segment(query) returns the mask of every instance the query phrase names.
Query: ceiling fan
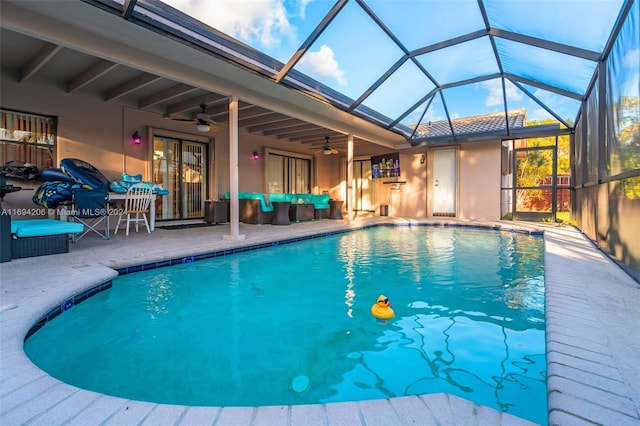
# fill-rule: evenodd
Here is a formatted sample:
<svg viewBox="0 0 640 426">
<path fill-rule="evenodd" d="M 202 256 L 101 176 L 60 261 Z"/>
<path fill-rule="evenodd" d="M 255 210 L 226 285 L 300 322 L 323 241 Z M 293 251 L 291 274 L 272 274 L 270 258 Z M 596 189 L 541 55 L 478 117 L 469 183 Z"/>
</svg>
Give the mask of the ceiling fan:
<svg viewBox="0 0 640 426">
<path fill-rule="evenodd" d="M 218 129 L 217 123 L 213 120 L 210 115 L 206 113 L 206 103 L 199 104 L 201 111 L 192 119 L 176 118 L 168 116 L 165 117 L 175 121 L 187 122 L 196 124 L 196 127 L 199 132 L 207 132 Z"/>
<path fill-rule="evenodd" d="M 332 147 L 329 141 L 329 136 L 326 136 L 325 139 L 326 142 L 324 143 L 322 151 L 324 155 L 328 155 L 337 154 L 340 152 L 338 150 Z"/>
</svg>

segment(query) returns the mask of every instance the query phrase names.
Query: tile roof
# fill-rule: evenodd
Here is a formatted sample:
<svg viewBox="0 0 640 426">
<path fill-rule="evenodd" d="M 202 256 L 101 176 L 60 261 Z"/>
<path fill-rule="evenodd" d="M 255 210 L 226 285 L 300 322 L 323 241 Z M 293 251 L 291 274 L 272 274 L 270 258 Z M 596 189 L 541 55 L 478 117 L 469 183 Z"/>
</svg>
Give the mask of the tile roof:
<svg viewBox="0 0 640 426">
<path fill-rule="evenodd" d="M 455 135 L 474 134 L 494 132 L 507 132 L 507 123 L 503 112 L 499 112 L 451 120 Z M 447 120 L 422 123 L 417 127 L 417 137 L 438 137 L 451 135 L 451 129 Z M 522 108 L 520 109 L 508 112 L 508 128 L 511 129 L 524 127 L 526 123 L 526 110 Z"/>
</svg>

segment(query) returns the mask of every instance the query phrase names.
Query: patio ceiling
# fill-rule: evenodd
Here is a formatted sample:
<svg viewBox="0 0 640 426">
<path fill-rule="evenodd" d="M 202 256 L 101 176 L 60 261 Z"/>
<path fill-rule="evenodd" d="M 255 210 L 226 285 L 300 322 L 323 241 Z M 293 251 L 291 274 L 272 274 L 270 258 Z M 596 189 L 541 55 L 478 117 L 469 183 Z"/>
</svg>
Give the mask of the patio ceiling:
<svg viewBox="0 0 640 426">
<path fill-rule="evenodd" d="M 310 149 L 319 151 L 328 136 L 333 147 L 346 146 L 348 128 L 358 129 L 354 135 L 354 149 L 372 155 L 388 152 L 395 136 L 364 121 L 358 124 L 347 114 L 320 107 L 306 97 L 301 101 L 283 93 L 282 88 L 259 87 L 263 79 L 238 69 L 233 76 L 225 65 L 219 73 L 225 77 L 212 80 L 210 73 L 201 70 L 221 67 L 215 59 L 180 44 L 170 47 L 163 37 L 142 28 L 132 28 L 131 23 L 105 13 L 100 9 L 75 1 L 3 2 L 0 33 L 0 72 L 13 78 L 21 84 L 46 84 L 60 89 L 70 95 L 79 94 L 121 104 L 174 119 L 194 119 L 200 111 L 199 104 L 206 103 L 206 112 L 224 131 L 229 117 L 229 94 L 239 94 L 239 128 L 245 131 L 280 140 L 309 144 Z M 115 40 L 109 40 L 99 33 L 106 30 Z M 153 55 L 151 45 L 159 49 L 159 55 Z M 74 22 L 83 22 L 76 32 Z M 183 65 L 197 62 L 197 68 Z M 146 51 L 140 50 L 140 45 L 147 46 Z M 101 39 L 96 43 L 95 34 Z M 174 68 L 183 68 L 179 73 Z"/>
<path fill-rule="evenodd" d="M 456 118 L 503 113 L 503 130 L 490 132 L 486 138 L 505 138 L 515 134 L 509 124 L 510 113 L 526 108 L 527 119 L 571 127 L 595 81 L 599 61 L 603 61 L 620 24 L 631 6 L 633 0 L 603 0 L 586 2 L 566 1 L 547 2 L 533 1 L 464 0 L 453 2 L 445 0 L 393 2 L 377 0 L 345 0 L 306 3 L 306 18 L 290 18 L 287 23 L 298 32 L 296 41 L 271 51 L 260 38 L 227 28 L 211 16 L 223 15 L 230 2 L 219 0 L 216 14 L 197 2 L 146 0 L 21 1 L 5 0 L 2 5 L 1 54 L 2 73 L 12 73 L 21 84 L 37 78 L 64 88 L 67 93 L 87 92 L 110 102 L 117 101 L 172 118 L 194 118 L 202 102 L 215 121 L 223 124 L 227 119 L 229 95 L 239 96 L 239 126 L 246 131 L 274 138 L 321 146 L 328 135 L 335 144 L 346 143 L 347 134 L 354 134 L 356 147 L 374 144 L 385 150 L 431 142 L 481 140 L 483 132 L 459 134 Z M 339 62 L 334 74 L 310 65 L 320 57 L 321 66 Z M 238 9 L 244 2 L 237 1 L 231 5 Z M 318 56 L 329 49 L 333 56 Z M 262 24 L 259 15 L 251 24 Z M 286 4 L 275 0 L 269 6 Z"/>
</svg>

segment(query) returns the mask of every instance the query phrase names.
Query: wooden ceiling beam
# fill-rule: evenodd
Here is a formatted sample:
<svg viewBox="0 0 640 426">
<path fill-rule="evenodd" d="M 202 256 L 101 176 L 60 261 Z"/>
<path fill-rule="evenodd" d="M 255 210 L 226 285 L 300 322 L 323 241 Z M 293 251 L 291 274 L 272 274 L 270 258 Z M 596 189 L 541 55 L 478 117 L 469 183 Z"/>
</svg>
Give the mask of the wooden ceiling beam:
<svg viewBox="0 0 640 426">
<path fill-rule="evenodd" d="M 143 73 L 113 88 L 106 91 L 105 96 L 105 101 L 109 101 L 126 95 L 146 86 L 155 82 L 161 79 L 159 76 L 147 73 Z"/>
<path fill-rule="evenodd" d="M 34 75 L 58 53 L 62 48 L 62 46 L 51 43 L 45 43 L 45 44 L 20 72 L 19 82 L 22 83 Z"/>
<path fill-rule="evenodd" d="M 298 119 L 286 117 L 283 116 L 283 119 L 263 124 L 253 126 L 246 128 L 250 132 L 258 132 L 271 130 L 288 128 L 288 127 L 300 124 L 306 124 L 306 122 Z"/>
<path fill-rule="evenodd" d="M 302 123 L 284 128 L 277 129 L 261 132 L 265 136 L 271 136 L 276 135 L 277 138 L 280 139 L 288 137 L 287 135 L 292 134 L 296 134 L 302 131 L 312 130 L 317 131 L 321 130 L 318 126 L 308 123 L 302 122 Z"/>
<path fill-rule="evenodd" d="M 67 93 L 72 93 L 84 87 L 107 73 L 119 65 L 118 64 L 107 60 L 99 60 L 90 67 L 81 72 L 67 83 Z"/>
<path fill-rule="evenodd" d="M 144 98 L 140 99 L 139 104 L 140 109 L 160 103 L 168 101 L 172 99 L 192 92 L 199 89 L 192 86 L 184 84 L 178 84 L 171 87 Z"/>
<path fill-rule="evenodd" d="M 172 104 L 167 106 L 166 111 L 166 115 L 173 115 L 191 111 L 200 110 L 199 105 L 203 103 L 207 105 L 207 113 L 214 114 L 208 104 L 217 104 L 227 99 L 227 97 L 214 93 L 209 93 L 202 96 L 195 96 L 186 100 Z M 223 111 L 228 113 L 228 104 L 226 103 L 219 106 L 221 111 L 217 111 L 219 113 Z"/>
</svg>

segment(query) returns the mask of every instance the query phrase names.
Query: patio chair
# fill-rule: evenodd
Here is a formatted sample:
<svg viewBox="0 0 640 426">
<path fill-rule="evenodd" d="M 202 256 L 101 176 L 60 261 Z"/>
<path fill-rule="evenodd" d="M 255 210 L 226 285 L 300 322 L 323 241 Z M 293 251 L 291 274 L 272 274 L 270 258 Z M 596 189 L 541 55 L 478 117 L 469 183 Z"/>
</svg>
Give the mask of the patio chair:
<svg viewBox="0 0 640 426">
<path fill-rule="evenodd" d="M 150 229 L 146 214 L 150 212 L 150 206 L 153 196 L 152 189 L 148 184 L 142 183 L 132 185 L 128 190 L 125 197 L 123 210 L 119 216 L 114 233 L 117 234 L 122 219 L 126 216 L 126 235 L 129 235 L 130 222 L 134 222 L 136 232 L 138 232 L 139 226 L 138 227 L 139 222 L 143 222 L 146 227 L 148 233 L 150 233 Z"/>
<path fill-rule="evenodd" d="M 91 231 L 107 241 L 109 238 L 109 216 L 108 189 L 104 187 L 93 189 L 80 188 L 72 188 L 72 209 L 68 213 L 68 217 L 74 222 L 82 223 L 86 227 L 80 235 L 72 234 L 72 241 L 74 242 L 80 239 Z M 101 229 L 103 224 L 104 230 Z"/>
</svg>

